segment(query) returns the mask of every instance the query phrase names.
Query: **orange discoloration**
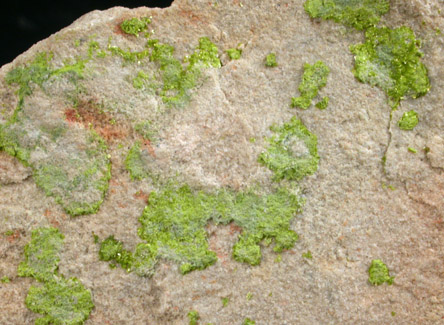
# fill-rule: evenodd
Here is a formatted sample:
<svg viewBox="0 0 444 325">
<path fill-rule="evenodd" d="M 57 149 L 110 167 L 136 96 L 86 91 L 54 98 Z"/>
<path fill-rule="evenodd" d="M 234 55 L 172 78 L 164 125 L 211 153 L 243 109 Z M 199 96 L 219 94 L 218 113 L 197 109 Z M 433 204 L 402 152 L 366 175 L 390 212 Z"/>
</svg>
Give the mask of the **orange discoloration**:
<svg viewBox="0 0 444 325">
<path fill-rule="evenodd" d="M 207 25 L 208 23 L 207 19 L 204 18 L 204 17 L 196 15 L 192 10 L 182 9 L 178 14 L 183 17 L 187 19 L 192 25 L 204 24 Z"/>
<path fill-rule="evenodd" d="M 148 152 L 152 157 L 156 158 L 156 155 L 153 147 L 150 140 L 149 139 L 145 139 L 144 138 L 143 143 L 146 148 Z"/>
<path fill-rule="evenodd" d="M 137 199 L 139 199 L 147 203 L 148 203 L 149 197 L 149 192 L 148 194 L 141 190 L 140 190 L 134 194 L 134 197 Z"/>
<path fill-rule="evenodd" d="M 233 223 L 230 223 L 230 235 L 233 235 L 235 233 L 240 233 L 242 232 L 242 228 L 239 226 Z"/>
<path fill-rule="evenodd" d="M 52 215 L 52 212 L 48 209 L 46 209 L 44 213 L 44 215 L 47 219 L 48 221 L 52 226 L 56 228 L 60 227 L 60 223 L 56 218 L 56 217 Z"/>
<path fill-rule="evenodd" d="M 130 130 L 129 126 L 122 122 L 117 123 L 110 114 L 101 110 L 93 100 L 80 102 L 78 106 L 74 108 L 65 109 L 65 117 L 68 122 L 81 124 L 86 128 L 92 127 L 98 134 L 108 142 L 110 142 L 128 137 Z"/>
<path fill-rule="evenodd" d="M 16 230 L 13 234 L 6 237 L 6 240 L 10 243 L 12 243 L 20 237 L 20 233 L 19 230 Z"/>
</svg>

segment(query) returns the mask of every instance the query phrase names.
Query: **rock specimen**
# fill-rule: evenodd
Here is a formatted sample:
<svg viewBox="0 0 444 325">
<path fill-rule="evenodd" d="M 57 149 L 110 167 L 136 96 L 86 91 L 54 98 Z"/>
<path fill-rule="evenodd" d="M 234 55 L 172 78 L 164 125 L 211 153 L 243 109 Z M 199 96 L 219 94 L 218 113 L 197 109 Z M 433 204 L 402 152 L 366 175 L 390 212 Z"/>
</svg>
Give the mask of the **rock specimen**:
<svg viewBox="0 0 444 325">
<path fill-rule="evenodd" d="M 444 188 L 443 51 L 444 9 L 441 1 L 316 1 L 196 1 L 176 0 L 169 9 L 113 9 L 92 12 L 40 43 L 0 69 L 0 253 L 0 323 L 137 324 L 221 324 L 406 323 L 436 324 L 444 318 L 443 232 Z"/>
</svg>

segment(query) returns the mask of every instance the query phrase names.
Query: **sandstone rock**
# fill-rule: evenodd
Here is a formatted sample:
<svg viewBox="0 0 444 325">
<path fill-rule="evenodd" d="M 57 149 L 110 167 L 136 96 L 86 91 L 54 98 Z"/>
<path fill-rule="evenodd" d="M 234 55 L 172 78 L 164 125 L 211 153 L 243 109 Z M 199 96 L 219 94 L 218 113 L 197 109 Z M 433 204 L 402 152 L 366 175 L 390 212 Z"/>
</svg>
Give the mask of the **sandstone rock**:
<svg viewBox="0 0 444 325">
<path fill-rule="evenodd" d="M 330 20 L 312 19 L 304 9 L 304 1 L 176 0 L 169 9 L 136 8 L 132 10 L 120 7 L 90 13 L 33 47 L 0 70 L 0 278 L 7 276 L 11 282 L 0 283 L 0 323 L 27 324 L 40 317 L 26 308 L 25 297 L 33 281 L 17 276 L 17 268 L 24 258 L 23 250 L 36 228 L 56 227 L 65 237 L 57 273 L 76 278 L 91 292 L 95 307 L 85 324 L 187 324 L 189 311 L 198 311 L 201 324 L 241 324 L 247 317 L 259 324 L 376 323 L 439 323 L 444 317 L 443 195 L 444 65 L 444 6 L 441 0 L 390 1 L 390 11 L 374 20 L 393 29 L 406 24 L 421 42 L 422 58 L 417 58 L 427 69 L 430 91 L 406 93 L 396 105 L 389 103 L 391 81 L 384 77 L 373 86 L 355 79 L 352 46 L 366 41 L 363 32 Z M 304 63 L 312 65 L 321 60 L 330 69 L 325 86 L 307 110 L 290 107 L 304 75 Z M 394 284 L 370 285 L 367 273 L 372 261 L 381 259 L 387 265 Z M 397 124 L 403 112 L 416 110 L 420 122 L 410 131 L 401 130 Z M 266 67 L 266 56 L 275 52 L 277 66 Z M 101 245 L 111 235 L 114 239 L 106 252 Z M 121 28 L 121 23 L 136 18 L 137 25 Z M 227 55 L 229 49 L 238 49 L 239 59 Z M 321 100 L 326 110 L 314 107 Z M 110 262 L 124 267 L 110 268 Z"/>
</svg>

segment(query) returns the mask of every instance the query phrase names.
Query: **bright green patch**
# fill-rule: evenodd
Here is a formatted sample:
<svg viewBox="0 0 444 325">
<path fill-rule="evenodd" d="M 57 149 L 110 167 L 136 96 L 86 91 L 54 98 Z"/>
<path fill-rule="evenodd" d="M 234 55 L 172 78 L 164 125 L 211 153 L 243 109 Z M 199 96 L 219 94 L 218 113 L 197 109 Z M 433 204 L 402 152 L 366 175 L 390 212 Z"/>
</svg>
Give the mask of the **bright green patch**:
<svg viewBox="0 0 444 325">
<path fill-rule="evenodd" d="M 140 35 L 138 34 L 147 30 L 148 26 L 151 22 L 152 21 L 148 18 L 145 17 L 140 19 L 138 18 L 134 18 L 126 20 L 122 23 L 121 23 L 120 27 L 125 33 L 133 35 L 137 37 Z"/>
<path fill-rule="evenodd" d="M 291 106 L 300 108 L 305 109 L 309 108 L 311 104 L 313 99 L 317 96 L 320 89 L 325 87 L 330 70 L 322 61 L 317 61 L 315 64 L 311 65 L 307 63 L 304 66 L 304 71 L 303 75 L 302 80 L 298 88 L 301 95 L 300 97 L 293 97 Z"/>
<path fill-rule="evenodd" d="M 10 236 L 14 234 L 14 231 L 12 230 L 8 230 L 4 232 L 5 237 L 6 236 Z"/>
<path fill-rule="evenodd" d="M 329 97 L 323 97 L 322 100 L 315 104 L 316 107 L 322 110 L 327 108 L 329 101 Z"/>
<path fill-rule="evenodd" d="M 207 68 L 211 67 L 216 68 L 221 68 L 221 62 L 219 58 L 218 49 L 216 45 L 210 41 L 209 37 L 201 37 L 199 40 L 199 44 L 195 50 L 191 55 L 188 60 L 190 66 L 193 67 L 200 65 Z"/>
<path fill-rule="evenodd" d="M 408 146 L 408 151 L 412 153 L 417 153 L 417 150 L 415 148 L 409 147 Z"/>
<path fill-rule="evenodd" d="M 92 59 L 94 55 L 95 55 L 100 58 L 104 58 L 107 55 L 105 51 L 101 50 L 99 43 L 96 41 L 92 41 L 89 43 L 88 50 L 88 58 L 91 59 Z"/>
<path fill-rule="evenodd" d="M 375 25 L 379 22 L 381 16 L 388 12 L 390 8 L 389 0 L 307 0 L 304 5 L 305 11 L 313 18 L 333 19 L 336 22 L 362 30 Z"/>
<path fill-rule="evenodd" d="M 227 307 L 229 302 L 229 298 L 228 297 L 225 297 L 221 298 L 221 299 L 223 307 Z"/>
<path fill-rule="evenodd" d="M 392 311 L 391 314 L 392 317 L 395 317 L 396 316 L 396 312 L 394 311 Z"/>
<path fill-rule="evenodd" d="M 423 55 L 419 50 L 419 41 L 417 41 L 413 32 L 409 27 L 404 26 L 395 29 L 391 29 L 387 27 L 377 28 L 371 28 L 366 31 L 366 39 L 365 43 L 351 46 L 351 51 L 355 56 L 355 64 L 354 73 L 357 79 L 363 82 L 371 85 L 380 87 L 388 96 L 390 106 L 395 109 L 401 100 L 408 96 L 416 98 L 425 94 L 430 90 L 430 84 L 426 67 L 420 60 Z"/>
<path fill-rule="evenodd" d="M 243 323 L 243 325 L 254 325 L 256 324 L 255 321 L 252 320 L 248 318 L 246 318 Z"/>
<path fill-rule="evenodd" d="M 259 196 L 253 193 L 234 193 L 223 190 L 214 194 L 209 194 L 202 192 L 193 193 L 188 186 L 178 188 L 168 188 L 159 193 L 150 193 L 150 203 L 139 220 L 142 225 L 138 232 L 140 237 L 148 242 L 158 257 L 174 260 L 179 263 L 181 272 L 186 273 L 196 269 L 203 269 L 217 261 L 215 253 L 209 250 L 205 226 L 210 219 L 217 223 L 228 223 L 232 221 L 242 227 L 243 231 L 233 249 L 233 256 L 235 260 L 255 265 L 259 265 L 261 258 L 261 250 L 259 244 L 263 239 L 271 238 L 275 240 L 274 251 L 279 252 L 292 247 L 298 238 L 297 234 L 289 229 L 291 220 L 302 204 L 299 198 L 282 188 L 276 193 L 263 196 Z"/>
<path fill-rule="evenodd" d="M 381 260 L 377 259 L 376 260 L 372 260 L 371 265 L 368 271 L 369 275 L 369 282 L 373 285 L 380 285 L 386 282 L 390 285 L 393 283 L 394 277 L 390 277 L 389 275 L 389 271 L 387 267 Z"/>
<path fill-rule="evenodd" d="M 188 101 L 190 94 L 190 90 L 195 87 L 198 79 L 201 75 L 201 69 L 211 67 L 220 68 L 221 64 L 219 59 L 217 47 L 206 37 L 199 38 L 199 44 L 192 55 L 185 61 L 189 64 L 184 67 L 181 62 L 174 57 L 174 48 L 170 45 L 161 43 L 157 40 L 149 40 L 147 44 L 152 50 L 150 60 L 160 65 L 161 78 L 163 83 L 160 93 L 162 99 L 166 104 L 173 105 L 180 105 Z"/>
<path fill-rule="evenodd" d="M 39 228 L 32 231 L 31 242 L 26 245 L 24 250 L 25 256 L 25 261 L 21 262 L 18 268 L 18 275 L 22 277 L 32 277 L 40 281 L 47 281 L 53 278 L 54 274 L 57 270 L 60 259 L 59 256 L 61 250 L 63 246 L 64 235 L 60 233 L 58 229 L 54 228 Z"/>
<path fill-rule="evenodd" d="M 10 278 L 7 276 L 3 276 L 0 280 L 1 283 L 10 283 Z"/>
<path fill-rule="evenodd" d="M 150 54 L 149 50 L 147 49 L 141 50 L 143 51 L 132 52 L 128 50 L 129 51 L 126 51 L 116 46 L 113 46 L 109 44 L 108 46 L 108 50 L 114 55 L 121 56 L 124 60 L 124 61 L 133 63 L 141 60 L 149 56 Z"/>
<path fill-rule="evenodd" d="M 194 310 L 188 313 L 189 323 L 189 325 L 197 325 L 200 318 L 200 316 L 198 312 Z"/>
<path fill-rule="evenodd" d="M 253 294 L 250 292 L 248 292 L 246 296 L 246 300 L 249 301 L 253 298 Z"/>
<path fill-rule="evenodd" d="M 32 286 L 25 301 L 26 305 L 31 311 L 44 315 L 43 317 L 36 320 L 35 324 L 41 325 L 46 324 L 82 324 L 88 317 L 94 307 L 90 291 L 86 289 L 80 281 L 75 278 L 66 279 L 61 276 L 57 276 L 52 279 L 44 283 L 43 286 Z"/>
<path fill-rule="evenodd" d="M 31 242 L 25 246 L 25 261 L 20 264 L 18 268 L 18 275 L 32 277 L 41 283 L 41 286 L 32 286 L 30 289 L 25 301 L 27 307 L 32 311 L 45 316 L 36 320 L 36 324 L 82 324 L 88 317 L 94 306 L 90 292 L 75 278 L 66 279 L 57 272 L 59 260 L 59 254 L 62 248 L 64 236 L 55 228 L 39 228 L 32 231 Z"/>
<path fill-rule="evenodd" d="M 129 272 L 131 269 L 133 261 L 132 253 L 127 250 L 123 249 L 123 243 L 115 239 L 114 236 L 110 236 L 100 243 L 100 247 L 99 254 L 100 260 L 105 261 L 109 261 L 114 262 L 120 265 L 121 267 Z"/>
<path fill-rule="evenodd" d="M 267 55 L 265 59 L 265 66 L 268 67 L 276 67 L 278 65 L 276 60 L 276 56 L 275 53 L 271 53 Z"/>
<path fill-rule="evenodd" d="M 413 111 L 415 110 L 411 110 L 409 111 L 404 113 L 398 122 L 398 125 L 401 130 L 413 130 L 413 128 L 417 125 L 419 121 L 417 112 Z"/>
<path fill-rule="evenodd" d="M 268 139 L 269 145 L 266 151 L 262 152 L 259 157 L 259 162 L 266 166 L 275 173 L 275 180 L 280 180 L 284 179 L 293 180 L 299 180 L 308 175 L 314 174 L 318 167 L 319 157 L 317 151 L 317 138 L 315 134 L 310 133 L 300 120 L 294 117 L 289 122 L 280 127 L 276 126 L 270 128 L 275 134 Z"/>
<path fill-rule="evenodd" d="M 302 257 L 307 259 L 311 259 L 313 258 L 312 254 L 310 250 L 308 250 L 308 251 L 302 254 Z"/>
<path fill-rule="evenodd" d="M 145 242 L 138 245 L 132 259 L 128 259 L 127 266 L 140 275 L 149 276 L 153 274 L 155 265 L 159 259 L 171 260 L 179 264 L 180 271 L 184 274 L 197 269 L 203 269 L 215 263 L 217 259 L 216 254 L 209 250 L 206 232 L 205 228 L 209 221 L 226 224 L 233 222 L 241 227 L 243 231 L 233 249 L 233 257 L 236 261 L 257 265 L 261 262 L 261 249 L 259 245 L 263 240 L 274 241 L 274 251 L 279 253 L 286 249 L 292 248 L 298 239 L 298 235 L 290 229 L 290 221 L 300 210 L 304 200 L 282 187 L 275 192 L 267 195 L 259 195 L 253 192 L 237 193 L 226 190 L 221 190 L 215 193 L 207 193 L 200 191 L 193 191 L 187 186 L 180 187 L 169 185 L 159 192 L 151 192 L 149 203 L 139 219 L 141 226 L 138 230 L 138 234 Z M 101 259 L 117 261 L 116 254 L 122 253 L 122 244 L 112 238 L 107 242 L 106 253 Z"/>
<path fill-rule="evenodd" d="M 231 48 L 231 49 L 226 50 L 226 52 L 230 60 L 236 60 L 240 59 L 242 54 L 242 50 L 240 49 L 235 48 Z"/>
<path fill-rule="evenodd" d="M 130 149 L 127 156 L 125 160 L 125 166 L 127 170 L 128 170 L 130 174 L 131 180 L 141 180 L 150 176 L 151 175 L 147 165 L 146 159 L 143 155 L 141 148 L 141 144 L 138 140 Z"/>
</svg>

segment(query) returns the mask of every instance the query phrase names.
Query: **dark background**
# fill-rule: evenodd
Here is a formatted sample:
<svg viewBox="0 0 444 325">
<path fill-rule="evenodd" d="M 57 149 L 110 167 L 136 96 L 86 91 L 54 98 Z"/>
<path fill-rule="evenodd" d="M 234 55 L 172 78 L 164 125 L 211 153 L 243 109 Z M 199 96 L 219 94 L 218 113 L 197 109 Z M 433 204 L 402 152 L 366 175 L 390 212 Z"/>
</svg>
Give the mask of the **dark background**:
<svg viewBox="0 0 444 325">
<path fill-rule="evenodd" d="M 78 18 L 84 14 L 96 9 L 101 10 L 107 9 L 116 6 L 122 6 L 130 8 L 134 8 L 143 6 L 150 7 L 159 7 L 164 8 L 171 5 L 172 0 L 134 0 L 128 1 L 120 0 L 103 0 L 95 1 L 91 0 L 67 1 L 58 0 L 52 1 L 44 0 L 22 1 L 6 0 L 0 6 L 0 36 L 1 34 L 0 66 L 9 62 L 32 46 L 35 43 L 46 38 L 50 35 L 69 25 Z"/>
</svg>

